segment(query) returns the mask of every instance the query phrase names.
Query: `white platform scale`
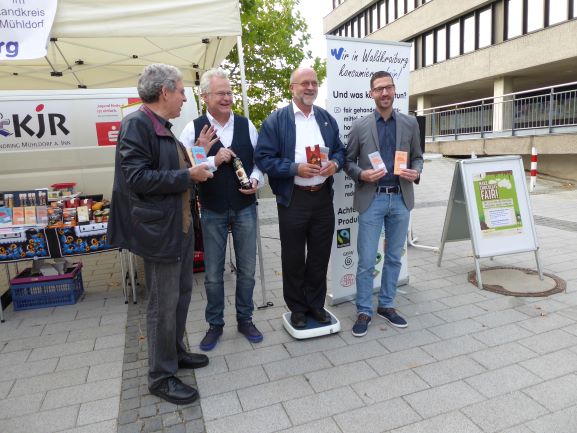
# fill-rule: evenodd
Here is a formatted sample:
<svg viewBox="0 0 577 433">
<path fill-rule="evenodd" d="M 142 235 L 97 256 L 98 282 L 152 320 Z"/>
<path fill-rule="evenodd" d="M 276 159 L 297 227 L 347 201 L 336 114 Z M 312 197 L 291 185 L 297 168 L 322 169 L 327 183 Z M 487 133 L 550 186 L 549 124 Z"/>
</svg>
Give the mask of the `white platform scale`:
<svg viewBox="0 0 577 433">
<path fill-rule="evenodd" d="M 341 329 L 340 320 L 329 311 L 325 309 L 325 310 L 331 317 L 331 324 L 320 324 L 311 317 L 307 316 L 307 323 L 305 328 L 299 329 L 293 327 L 290 321 L 291 312 L 284 313 L 282 317 L 284 327 L 289 334 L 296 339 L 305 339 L 327 335 L 339 332 Z"/>
</svg>

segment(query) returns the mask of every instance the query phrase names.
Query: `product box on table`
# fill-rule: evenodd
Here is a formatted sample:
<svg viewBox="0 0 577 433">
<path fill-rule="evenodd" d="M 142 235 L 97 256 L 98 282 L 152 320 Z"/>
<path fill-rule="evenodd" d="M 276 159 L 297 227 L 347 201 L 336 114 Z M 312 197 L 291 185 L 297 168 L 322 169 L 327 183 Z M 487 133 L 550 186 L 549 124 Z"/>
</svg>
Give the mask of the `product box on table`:
<svg viewBox="0 0 577 433">
<path fill-rule="evenodd" d="M 20 273 L 14 278 L 10 280 L 10 287 L 14 309 L 15 311 L 64 305 L 75 304 L 84 291 L 81 269 L 83 263 L 77 263 L 67 269 L 64 274 L 52 276 L 31 276 L 31 268 L 27 268 Z"/>
</svg>

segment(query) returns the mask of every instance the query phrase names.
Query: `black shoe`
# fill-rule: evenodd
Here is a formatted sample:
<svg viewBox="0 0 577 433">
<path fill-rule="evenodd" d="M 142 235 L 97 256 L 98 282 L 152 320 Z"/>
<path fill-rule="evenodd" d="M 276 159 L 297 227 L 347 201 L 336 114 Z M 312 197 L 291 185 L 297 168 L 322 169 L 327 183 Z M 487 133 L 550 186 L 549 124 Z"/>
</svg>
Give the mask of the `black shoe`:
<svg viewBox="0 0 577 433">
<path fill-rule="evenodd" d="M 164 400 L 174 404 L 181 405 L 189 404 L 198 399 L 198 393 L 196 389 L 190 386 L 185 384 L 179 379 L 173 376 L 172 376 L 160 381 L 160 382 L 149 388 L 150 393 Z"/>
<path fill-rule="evenodd" d="M 238 323 L 237 327 L 238 331 L 246 337 L 249 342 L 254 343 L 258 343 L 263 341 L 263 336 L 261 332 L 257 329 L 252 320 L 243 321 Z"/>
<path fill-rule="evenodd" d="M 408 326 L 407 321 L 398 314 L 394 308 L 390 308 L 378 307 L 377 312 L 378 315 L 386 320 L 393 326 L 400 328 L 404 328 Z"/>
<path fill-rule="evenodd" d="M 299 312 L 293 312 L 291 315 L 290 321 L 293 327 L 300 329 L 305 328 L 307 324 L 307 321 L 305 313 Z"/>
<path fill-rule="evenodd" d="M 323 309 L 310 309 L 309 313 L 315 321 L 321 324 L 327 324 L 331 323 L 331 319 L 329 314 Z"/>
<path fill-rule="evenodd" d="M 203 354 L 189 353 L 185 353 L 181 354 L 178 363 L 178 367 L 182 369 L 194 369 L 203 367 L 208 365 L 209 361 L 208 357 Z"/>
<path fill-rule="evenodd" d="M 200 344 L 200 349 L 204 351 L 209 351 L 213 349 L 216 345 L 220 336 L 222 335 L 223 331 L 223 326 L 215 325 L 210 325 L 209 329 Z"/>
</svg>

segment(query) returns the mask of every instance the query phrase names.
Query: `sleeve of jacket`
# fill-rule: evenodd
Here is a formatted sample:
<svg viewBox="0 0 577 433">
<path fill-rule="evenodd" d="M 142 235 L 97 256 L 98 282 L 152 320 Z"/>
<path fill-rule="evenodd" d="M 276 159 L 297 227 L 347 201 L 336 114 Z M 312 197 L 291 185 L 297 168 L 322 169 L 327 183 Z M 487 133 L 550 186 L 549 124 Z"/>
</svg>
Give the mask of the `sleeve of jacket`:
<svg viewBox="0 0 577 433">
<path fill-rule="evenodd" d="M 135 117 L 125 119 L 121 128 L 118 146 L 121 160 L 120 164 L 128 185 L 134 193 L 161 194 L 181 193 L 193 185 L 187 169 L 169 169 L 159 168 L 159 155 L 155 155 L 151 141 L 158 139 L 144 119 Z"/>
<path fill-rule="evenodd" d="M 420 131 L 418 123 L 415 117 L 409 116 L 412 128 L 411 147 L 410 156 L 411 154 L 411 163 L 410 168 L 419 171 L 419 177 L 414 183 L 419 183 L 420 178 L 420 174 L 423 168 L 423 159 L 420 138 Z"/>
<path fill-rule="evenodd" d="M 354 121 L 352 125 L 349 135 L 346 149 L 345 172 L 356 182 L 360 182 L 360 174 L 362 171 L 358 164 L 358 160 L 360 149 L 361 144 L 359 138 L 359 126 L 358 121 Z"/>
<path fill-rule="evenodd" d="M 285 178 L 294 177 L 297 172 L 297 165 L 294 161 L 294 154 L 291 158 L 287 156 L 285 151 L 286 145 L 283 140 L 284 134 L 280 127 L 278 111 L 269 116 L 262 124 L 254 154 L 254 159 L 257 166 L 261 171 L 274 178 Z"/>
<path fill-rule="evenodd" d="M 331 152 L 328 158 L 337 161 L 340 171 L 340 169 L 345 167 L 345 155 L 346 151 L 344 146 L 339 136 L 339 130 L 338 125 L 336 121 L 333 117 L 329 115 L 331 125 L 333 134 L 333 138 Z"/>
</svg>

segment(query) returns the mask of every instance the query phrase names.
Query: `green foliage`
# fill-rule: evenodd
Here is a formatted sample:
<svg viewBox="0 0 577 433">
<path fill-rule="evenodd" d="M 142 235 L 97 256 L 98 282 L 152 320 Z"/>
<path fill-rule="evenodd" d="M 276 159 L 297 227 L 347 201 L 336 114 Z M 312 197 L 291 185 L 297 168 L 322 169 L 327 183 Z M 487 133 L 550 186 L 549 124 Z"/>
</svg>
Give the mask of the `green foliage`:
<svg viewBox="0 0 577 433">
<path fill-rule="evenodd" d="M 326 75 L 326 62 L 317 57 L 313 59 L 310 50 L 305 50 L 310 38 L 306 22 L 300 13 L 294 9 L 300 0 L 240 0 L 245 72 L 250 118 L 258 129 L 262 121 L 284 101 L 290 100 L 289 81 L 291 72 L 302 64 L 303 60 L 312 60 L 312 66 L 317 72 L 318 78 L 321 83 Z M 229 71 L 232 89 L 238 96 L 235 101 L 234 112 L 243 113 L 243 109 L 240 71 L 236 47 L 226 59 L 223 67 Z"/>
</svg>

